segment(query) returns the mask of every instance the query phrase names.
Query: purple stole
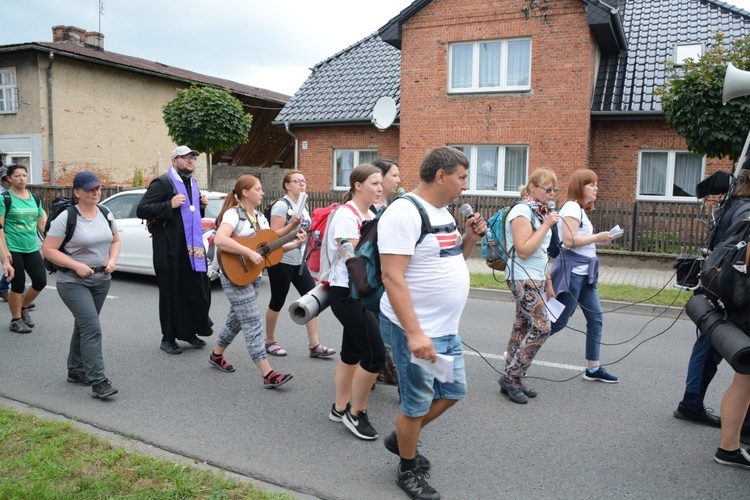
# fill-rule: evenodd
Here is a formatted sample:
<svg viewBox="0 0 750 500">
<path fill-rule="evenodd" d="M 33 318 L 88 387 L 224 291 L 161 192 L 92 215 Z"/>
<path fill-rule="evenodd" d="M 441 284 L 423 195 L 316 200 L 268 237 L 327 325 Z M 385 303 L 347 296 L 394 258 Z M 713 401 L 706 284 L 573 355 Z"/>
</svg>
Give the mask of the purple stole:
<svg viewBox="0 0 750 500">
<path fill-rule="evenodd" d="M 207 272 L 205 249 L 203 245 L 201 220 L 200 209 L 200 192 L 197 185 L 197 181 L 190 177 L 190 182 L 191 196 L 188 195 L 187 189 L 181 176 L 177 173 L 173 167 L 170 167 L 168 172 L 178 194 L 182 194 L 186 197 L 186 201 L 180 208 L 180 214 L 183 222 L 185 238 L 187 244 L 187 248 L 192 270 L 198 272 Z"/>
</svg>

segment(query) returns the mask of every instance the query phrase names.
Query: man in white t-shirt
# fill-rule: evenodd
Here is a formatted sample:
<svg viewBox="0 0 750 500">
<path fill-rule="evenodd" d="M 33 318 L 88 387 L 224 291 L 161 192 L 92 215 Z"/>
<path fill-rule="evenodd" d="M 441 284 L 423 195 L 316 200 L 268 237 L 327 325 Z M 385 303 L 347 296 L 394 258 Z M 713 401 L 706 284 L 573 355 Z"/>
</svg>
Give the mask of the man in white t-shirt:
<svg viewBox="0 0 750 500">
<path fill-rule="evenodd" d="M 417 452 L 416 446 L 422 428 L 466 395 L 466 380 L 462 345 L 458 330 L 459 321 L 469 293 L 469 273 L 465 261 L 486 229 L 486 224 L 478 213 L 468 222 L 463 236 L 457 232 L 453 215 L 444 207 L 456 202 L 467 186 L 469 160 L 460 150 L 439 146 L 428 153 L 420 168 L 420 183 L 410 196 L 423 207 L 429 219 L 431 231 L 425 234 L 420 213 L 416 205 L 406 200 L 395 200 L 383 214 L 378 224 L 378 239 L 383 281 L 386 291 L 381 301 L 380 327 L 383 340 L 390 352 L 398 373 L 401 401 L 395 432 L 384 439 L 387 450 L 400 456 L 397 484 L 412 498 L 439 499 L 439 493 L 427 483 L 425 473 L 430 467 L 430 462 Z M 421 367 L 410 362 L 411 355 L 423 360 L 436 361 L 438 353 L 453 357 L 453 382 L 441 382 Z"/>
</svg>

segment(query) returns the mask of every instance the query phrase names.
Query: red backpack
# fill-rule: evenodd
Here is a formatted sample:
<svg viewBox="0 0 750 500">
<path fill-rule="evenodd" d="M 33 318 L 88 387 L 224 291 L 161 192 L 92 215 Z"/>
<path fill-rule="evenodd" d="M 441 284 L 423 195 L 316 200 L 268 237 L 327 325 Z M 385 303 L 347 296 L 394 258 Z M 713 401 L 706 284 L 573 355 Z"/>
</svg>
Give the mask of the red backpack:
<svg viewBox="0 0 750 500">
<path fill-rule="evenodd" d="M 325 244 L 325 235 L 329 220 L 336 209 L 343 204 L 335 202 L 327 206 L 315 209 L 312 214 L 312 223 L 309 232 L 308 249 L 305 260 L 310 271 L 317 273 L 321 273 L 321 249 Z M 326 255 L 326 261 L 323 265 L 323 270 L 326 271 L 331 267 Z M 359 216 L 353 207 L 347 206 L 353 211 Z"/>
</svg>

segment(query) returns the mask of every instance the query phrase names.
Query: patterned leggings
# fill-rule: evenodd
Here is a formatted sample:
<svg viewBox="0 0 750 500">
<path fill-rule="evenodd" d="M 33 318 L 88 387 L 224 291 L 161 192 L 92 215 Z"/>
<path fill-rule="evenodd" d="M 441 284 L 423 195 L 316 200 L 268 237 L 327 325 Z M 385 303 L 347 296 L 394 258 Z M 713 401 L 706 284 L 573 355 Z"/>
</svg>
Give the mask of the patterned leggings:
<svg viewBox="0 0 750 500">
<path fill-rule="evenodd" d="M 231 344 L 239 331 L 243 331 L 247 348 L 252 360 L 256 364 L 266 358 L 265 342 L 260 311 L 257 304 L 257 297 L 260 291 L 261 281 L 260 275 L 251 285 L 243 286 L 237 286 L 230 282 L 222 273 L 220 279 L 225 294 L 231 305 L 226 321 L 219 334 L 217 345 L 226 348 Z"/>
<path fill-rule="evenodd" d="M 551 324 L 547 315 L 546 305 L 541 295 L 544 289 L 544 281 L 538 280 L 516 280 L 507 282 L 516 300 L 516 314 L 511 336 L 508 343 L 505 370 L 505 375 L 509 378 L 518 380 L 525 375 L 535 356 L 551 332 Z"/>
</svg>

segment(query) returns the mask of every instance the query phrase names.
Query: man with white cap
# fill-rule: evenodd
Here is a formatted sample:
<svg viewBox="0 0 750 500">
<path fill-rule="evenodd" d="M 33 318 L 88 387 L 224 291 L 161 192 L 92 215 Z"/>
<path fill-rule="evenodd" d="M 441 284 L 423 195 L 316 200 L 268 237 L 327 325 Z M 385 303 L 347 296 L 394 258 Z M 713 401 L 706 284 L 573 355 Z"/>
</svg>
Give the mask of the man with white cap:
<svg viewBox="0 0 750 500">
<path fill-rule="evenodd" d="M 206 260 L 202 237 L 201 218 L 208 203 L 207 197 L 201 194 L 196 181 L 192 176 L 198 152 L 186 146 L 179 146 L 172 153 L 172 165 L 167 172 L 152 181 L 137 208 L 137 217 L 148 220 L 153 239 L 153 262 L 159 289 L 159 311 L 162 334 L 161 349 L 170 354 L 180 354 L 182 350 L 175 340 L 182 340 L 197 348 L 207 345 L 199 336 L 210 336 L 212 332 L 209 316 L 210 300 L 210 283 L 206 273 Z"/>
</svg>

